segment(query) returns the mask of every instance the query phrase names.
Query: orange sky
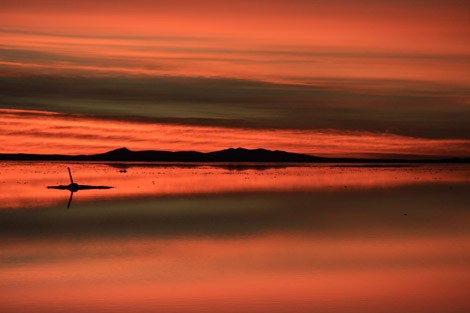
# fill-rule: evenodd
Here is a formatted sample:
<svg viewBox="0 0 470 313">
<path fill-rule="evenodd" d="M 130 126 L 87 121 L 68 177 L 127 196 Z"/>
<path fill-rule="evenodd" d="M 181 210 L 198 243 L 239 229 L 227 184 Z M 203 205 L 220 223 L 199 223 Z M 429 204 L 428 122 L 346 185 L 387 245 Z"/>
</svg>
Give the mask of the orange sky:
<svg viewBox="0 0 470 313">
<path fill-rule="evenodd" d="M 132 150 L 158 150 L 181 151 L 192 149 L 203 152 L 207 152 L 238 146 L 251 149 L 264 148 L 333 157 L 340 157 L 344 155 L 359 157 L 393 156 L 398 157 L 432 157 L 465 156 L 470 155 L 470 141 L 458 139 L 437 139 L 414 138 L 389 134 L 362 132 L 340 132 L 333 130 L 258 130 L 223 127 L 210 127 L 108 120 L 97 119 L 86 116 L 32 111 L 10 110 L 0 110 L 0 153 L 83 154 L 102 153 L 120 146 L 124 146 Z"/>
<path fill-rule="evenodd" d="M 94 1 L 25 0 L 0 3 L 0 109 L 28 110 L 65 113 L 55 116 L 48 124 L 35 113 L 20 121 L 15 111 L 0 111 L 0 118 L 13 126 L 0 132 L 1 152 L 68 153 L 84 152 L 92 153 L 123 146 L 133 149 L 192 150 L 208 151 L 237 146 L 286 150 L 321 155 L 369 156 L 386 154 L 436 156 L 468 156 L 470 135 L 470 100 L 469 91 L 470 43 L 469 4 L 465 1 L 389 1 L 347 0 L 319 1 L 248 1 L 226 2 L 203 0 L 195 5 L 193 1 Z M 69 118 L 67 114 L 83 114 L 81 125 L 68 126 L 65 142 L 63 133 L 55 130 Z M 116 134 L 115 127 L 127 120 L 134 133 Z"/>
</svg>

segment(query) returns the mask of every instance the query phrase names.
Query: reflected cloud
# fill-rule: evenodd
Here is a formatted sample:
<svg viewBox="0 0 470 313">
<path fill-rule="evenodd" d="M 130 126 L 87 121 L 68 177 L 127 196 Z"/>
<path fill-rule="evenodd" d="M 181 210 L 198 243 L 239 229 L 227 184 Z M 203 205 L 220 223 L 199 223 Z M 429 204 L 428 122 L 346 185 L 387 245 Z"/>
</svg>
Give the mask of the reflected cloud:
<svg viewBox="0 0 470 313">
<path fill-rule="evenodd" d="M 30 207 L 54 205 L 64 201 L 63 193 L 59 190 L 44 191 L 45 186 L 60 185 L 67 181 L 65 169 L 70 166 L 75 174 L 77 180 L 86 182 L 92 186 L 112 186 L 116 188 L 105 190 L 89 190 L 79 196 L 78 202 L 92 202 L 98 199 L 105 200 L 148 199 L 197 195 L 278 192 L 344 192 L 345 186 L 351 190 L 372 190 L 394 188 L 413 185 L 425 185 L 430 183 L 453 184 L 461 184 L 469 181 L 469 169 L 467 165 L 404 165 L 396 166 L 344 165 L 319 165 L 283 164 L 281 168 L 268 164 L 258 164 L 252 168 L 249 164 L 174 164 L 170 163 L 154 164 L 129 163 L 124 165 L 120 162 L 114 164 L 87 162 L 70 163 L 52 162 L 10 162 L 0 163 L 1 182 L 0 186 L 3 196 L 0 200 L 0 208 Z"/>
<path fill-rule="evenodd" d="M 98 194 L 91 201 L 78 201 L 74 210 L 64 210 L 62 206 L 0 210 L 0 290 L 5 298 L 0 304 L 2 311 L 14 311 L 15 307 L 47 312 L 56 307 L 97 312 L 117 307 L 125 311 L 178 308 L 177 312 L 216 311 L 230 303 L 235 312 L 289 311 L 294 306 L 297 311 L 350 312 L 383 311 L 383 307 L 421 312 L 453 307 L 458 313 L 466 311 L 468 280 L 465 275 L 470 259 L 469 251 L 462 249 L 469 240 L 468 217 L 469 166 L 356 167 L 306 166 L 279 169 L 232 171 L 205 165 L 195 167 L 159 166 L 132 166 L 124 174 L 117 168 L 104 164 L 71 164 L 77 180 L 91 182 L 116 180 L 118 185 L 145 183 L 134 176 L 163 179 L 155 192 L 177 192 L 177 197 L 141 197 L 138 192 L 129 198 L 105 199 Z M 63 180 L 64 164 L 13 163 L 9 167 L 2 163 L 0 174 L 11 184 L 16 179 L 25 179 L 43 192 L 45 181 Z M 35 176 L 43 176 L 37 182 L 31 180 Z M 242 189 L 246 184 L 251 191 Z"/>
</svg>

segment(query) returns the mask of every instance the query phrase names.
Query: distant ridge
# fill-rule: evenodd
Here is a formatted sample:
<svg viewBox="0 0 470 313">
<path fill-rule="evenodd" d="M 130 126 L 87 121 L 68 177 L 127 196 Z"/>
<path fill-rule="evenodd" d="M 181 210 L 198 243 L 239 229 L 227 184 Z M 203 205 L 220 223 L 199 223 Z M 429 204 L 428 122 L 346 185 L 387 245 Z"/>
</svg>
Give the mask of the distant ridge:
<svg viewBox="0 0 470 313">
<path fill-rule="evenodd" d="M 151 162 L 249 162 L 258 163 L 262 162 L 307 163 L 390 163 L 470 163 L 470 158 L 452 158 L 436 160 L 414 160 L 392 159 L 365 159 L 343 158 L 325 158 L 276 150 L 257 149 L 231 148 L 213 152 L 205 153 L 193 151 L 181 151 L 177 152 L 163 151 L 132 151 L 124 147 L 100 154 L 88 155 L 69 155 L 47 154 L 0 154 L 0 160 L 61 161 L 128 161 Z"/>
<path fill-rule="evenodd" d="M 131 151 L 126 148 L 120 148 L 106 153 L 90 156 L 92 158 L 98 160 L 129 161 L 169 161 L 192 162 L 315 162 L 321 159 L 317 157 L 302 154 L 290 153 L 282 151 L 273 151 L 262 149 L 258 149 L 252 150 L 240 148 L 236 149 L 232 148 L 224 150 L 206 153 L 191 151 L 167 152 L 169 151 Z"/>
</svg>

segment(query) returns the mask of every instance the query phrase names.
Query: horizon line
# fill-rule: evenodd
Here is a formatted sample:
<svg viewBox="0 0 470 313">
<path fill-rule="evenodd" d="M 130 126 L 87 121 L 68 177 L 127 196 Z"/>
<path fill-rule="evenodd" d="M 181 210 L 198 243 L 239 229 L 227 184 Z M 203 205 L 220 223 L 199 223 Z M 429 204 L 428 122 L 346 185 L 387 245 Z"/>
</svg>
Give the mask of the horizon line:
<svg viewBox="0 0 470 313">
<path fill-rule="evenodd" d="M 72 158 L 89 157 L 102 156 L 112 152 L 116 152 L 120 150 L 125 150 L 131 153 L 153 152 L 172 153 L 197 153 L 202 155 L 233 150 L 240 150 L 252 152 L 259 151 L 264 151 L 274 153 L 278 152 L 292 156 L 307 157 L 314 159 L 318 161 L 326 161 L 330 160 L 334 162 L 336 161 L 345 162 L 394 162 L 398 163 L 402 162 L 422 162 L 427 163 L 453 161 L 462 161 L 466 163 L 470 161 L 470 156 L 456 157 L 458 156 L 446 156 L 434 158 L 424 158 L 418 155 L 401 155 L 387 154 L 387 156 L 378 158 L 352 157 L 348 156 L 334 157 L 316 156 L 316 155 L 285 151 L 283 150 L 271 150 L 263 148 L 250 149 L 241 147 L 233 148 L 233 147 L 207 152 L 202 152 L 194 150 L 178 150 L 174 151 L 166 150 L 132 150 L 126 147 L 121 147 L 105 151 L 106 152 L 91 154 L 66 154 L 48 153 L 44 154 L 28 153 L 0 153 L 0 156 L 26 156 L 49 157 L 61 157 Z M 165 161 L 148 161 L 151 162 L 167 162 Z M 14 159 L 3 159 L 4 162 L 6 160 L 11 161 Z M 248 162 L 246 161 L 240 160 L 234 162 Z M 205 162 L 203 161 L 188 161 L 191 162 Z M 17 160 L 20 161 L 25 161 L 29 159 Z M 85 160 L 75 160 L 78 161 L 87 161 Z M 257 163 L 262 161 L 253 161 Z M 180 160 L 173 160 L 179 162 Z M 233 162 L 232 160 L 228 162 Z"/>
</svg>

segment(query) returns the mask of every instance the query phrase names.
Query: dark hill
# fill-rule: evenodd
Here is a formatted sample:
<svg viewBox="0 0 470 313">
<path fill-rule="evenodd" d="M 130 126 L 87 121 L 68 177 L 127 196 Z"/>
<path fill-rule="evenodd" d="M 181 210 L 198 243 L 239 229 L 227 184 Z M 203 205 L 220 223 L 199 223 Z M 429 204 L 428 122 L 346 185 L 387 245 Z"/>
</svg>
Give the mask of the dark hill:
<svg viewBox="0 0 470 313">
<path fill-rule="evenodd" d="M 323 158 L 320 158 L 308 155 L 284 152 L 285 151 L 273 151 L 262 149 L 251 150 L 240 148 L 235 149 L 231 148 L 229 149 L 207 153 L 205 156 L 208 162 L 214 162 L 317 162 Z"/>
<path fill-rule="evenodd" d="M 0 160 L 42 160 L 46 161 L 50 160 L 79 161 L 133 161 L 156 162 L 317 162 L 325 159 L 307 155 L 261 149 L 252 150 L 240 148 L 234 149 L 232 148 L 215 152 L 205 153 L 190 151 L 168 152 L 170 151 L 132 151 L 126 148 L 121 148 L 104 153 L 92 155 L 78 155 L 74 156 L 66 155 L 61 155 L 17 154 L 0 154 Z"/>
<path fill-rule="evenodd" d="M 202 162 L 206 161 L 204 157 L 206 155 L 203 153 L 192 151 L 182 151 L 178 152 L 160 151 L 132 151 L 126 148 L 121 148 L 114 150 L 101 154 L 99 154 L 86 156 L 87 160 L 112 161 L 137 161 L 160 162 Z"/>
<path fill-rule="evenodd" d="M 126 148 L 121 148 L 101 154 L 86 156 L 84 157 L 88 160 L 115 161 L 149 161 L 153 162 L 157 161 L 170 162 L 314 162 L 320 160 L 321 158 L 300 154 L 290 153 L 282 151 L 273 151 L 262 149 L 251 150 L 240 148 L 234 149 L 232 148 L 224 150 L 206 153 L 191 151 L 167 152 L 169 151 L 131 151 Z"/>
<path fill-rule="evenodd" d="M 340 158 L 322 158 L 309 155 L 262 149 L 255 149 L 253 150 L 241 148 L 236 149 L 232 148 L 214 152 L 204 153 L 193 151 L 181 151 L 177 152 L 161 151 L 132 151 L 126 148 L 120 148 L 105 153 L 92 155 L 74 155 L 76 156 L 51 154 L 46 155 L 32 154 L 0 154 L 0 160 L 10 160 L 57 161 L 131 161 L 154 162 L 251 162 L 255 163 L 264 162 L 290 163 L 311 162 L 320 162 L 343 163 L 347 162 L 358 163 L 401 163 L 405 162 L 414 163 L 470 163 L 470 158 L 430 160 L 377 159 L 362 159 Z"/>
</svg>

